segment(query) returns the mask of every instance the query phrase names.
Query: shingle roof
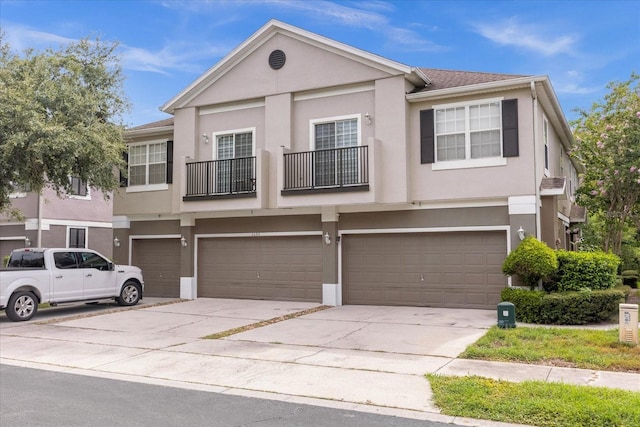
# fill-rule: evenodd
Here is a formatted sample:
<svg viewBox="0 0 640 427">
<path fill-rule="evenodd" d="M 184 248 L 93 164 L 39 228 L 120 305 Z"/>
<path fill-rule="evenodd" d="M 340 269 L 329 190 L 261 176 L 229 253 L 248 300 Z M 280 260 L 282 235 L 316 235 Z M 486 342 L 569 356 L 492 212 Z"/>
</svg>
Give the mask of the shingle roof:
<svg viewBox="0 0 640 427">
<path fill-rule="evenodd" d="M 484 83 L 514 79 L 520 78 L 529 76 L 524 75 L 506 74 L 451 70 L 426 68 L 420 68 L 423 73 L 431 80 L 431 84 L 417 91 L 422 92 L 448 88 L 466 86 Z"/>
<path fill-rule="evenodd" d="M 158 121 L 148 123 L 141 125 L 129 129 L 127 129 L 131 131 L 134 130 L 141 130 L 157 128 L 171 126 L 173 126 L 174 122 L 174 118 L 173 117 L 169 117 L 169 118 Z"/>
<path fill-rule="evenodd" d="M 547 190 L 564 189 L 566 178 L 564 177 L 544 177 L 541 182 L 540 189 L 543 190 Z"/>
<path fill-rule="evenodd" d="M 575 204 L 571 205 L 570 220 L 573 223 L 582 222 L 586 222 L 587 211 L 586 208 Z"/>
</svg>

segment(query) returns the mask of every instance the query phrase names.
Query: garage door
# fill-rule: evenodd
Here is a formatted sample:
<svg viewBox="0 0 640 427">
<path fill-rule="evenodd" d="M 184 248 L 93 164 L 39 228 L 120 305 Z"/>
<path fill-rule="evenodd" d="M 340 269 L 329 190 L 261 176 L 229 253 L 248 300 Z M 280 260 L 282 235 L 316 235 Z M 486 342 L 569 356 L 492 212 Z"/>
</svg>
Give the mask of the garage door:
<svg viewBox="0 0 640 427">
<path fill-rule="evenodd" d="M 471 308 L 495 308 L 502 289 L 508 284 L 500 269 L 506 255 L 506 232 L 457 232 L 452 233 L 423 233 L 356 235 L 343 235 L 343 300 L 347 304 L 395 305 Z"/>
<path fill-rule="evenodd" d="M 0 262 L 1 266 L 5 266 L 2 263 L 4 257 L 8 256 L 14 249 L 25 248 L 25 240 L 0 240 Z"/>
<path fill-rule="evenodd" d="M 198 296 L 205 297 L 255 299 L 320 302 L 322 298 L 322 244 L 319 236 L 295 236 L 297 237 L 218 238 L 200 239 L 198 245 Z"/>
<path fill-rule="evenodd" d="M 142 239 L 133 241 L 132 263 L 142 269 L 143 276 L 145 283 L 145 289 L 144 296 L 153 297 L 178 298 L 180 294 L 180 243 L 179 239 Z"/>
</svg>

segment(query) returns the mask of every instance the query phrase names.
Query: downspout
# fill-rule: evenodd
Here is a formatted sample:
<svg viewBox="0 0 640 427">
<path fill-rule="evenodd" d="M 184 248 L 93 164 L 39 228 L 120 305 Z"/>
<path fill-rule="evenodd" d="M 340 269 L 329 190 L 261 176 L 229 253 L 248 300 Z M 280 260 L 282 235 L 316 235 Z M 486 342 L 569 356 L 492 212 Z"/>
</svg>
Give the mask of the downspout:
<svg viewBox="0 0 640 427">
<path fill-rule="evenodd" d="M 538 240 L 541 240 L 541 206 L 539 170 L 538 167 L 538 152 L 537 148 L 538 134 L 538 105 L 537 94 L 534 80 L 530 81 L 531 94 L 533 101 L 533 150 L 534 154 L 533 158 L 534 162 L 534 180 L 536 211 L 536 236 Z"/>
</svg>

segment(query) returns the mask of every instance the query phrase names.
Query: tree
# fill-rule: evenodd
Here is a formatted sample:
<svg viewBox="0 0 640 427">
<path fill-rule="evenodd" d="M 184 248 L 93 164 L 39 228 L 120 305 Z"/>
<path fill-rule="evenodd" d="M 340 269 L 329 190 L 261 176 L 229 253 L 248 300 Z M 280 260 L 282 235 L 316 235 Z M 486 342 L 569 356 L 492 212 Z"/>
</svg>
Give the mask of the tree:
<svg viewBox="0 0 640 427">
<path fill-rule="evenodd" d="M 611 83 L 607 86 L 609 90 L 603 101 L 594 103 L 589 111 L 578 110 L 580 117 L 572 123 L 576 144 L 569 154 L 585 167 L 585 172 L 581 176 L 581 185 L 577 192 L 578 203 L 588 208 L 590 212 L 596 213 L 603 219 L 603 249 L 620 255 L 626 225 L 636 229 L 640 227 L 640 96 L 639 75 L 633 73 L 628 81 Z"/>
<path fill-rule="evenodd" d="M 114 54 L 117 44 L 85 39 L 70 44 L 58 51 L 51 49 L 41 52 L 30 49 L 19 55 L 12 52 L 0 32 L 0 138 L 0 212 L 11 212 L 9 196 L 16 188 L 26 186 L 37 192 L 48 186 L 56 190 L 59 195 L 71 192 L 70 177 L 76 177 L 107 194 L 119 185 L 116 169 L 124 167 L 122 154 L 125 150 L 124 128 L 119 122 L 123 113 L 128 110 L 129 104 L 123 93 L 123 77 L 118 57 Z"/>
</svg>

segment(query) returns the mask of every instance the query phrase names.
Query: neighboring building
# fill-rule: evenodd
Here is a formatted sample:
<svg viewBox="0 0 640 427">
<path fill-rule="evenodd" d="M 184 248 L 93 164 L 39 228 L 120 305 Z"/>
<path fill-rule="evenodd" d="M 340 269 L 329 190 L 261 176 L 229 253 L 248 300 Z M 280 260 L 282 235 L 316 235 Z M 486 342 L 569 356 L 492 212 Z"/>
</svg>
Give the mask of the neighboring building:
<svg viewBox="0 0 640 427">
<path fill-rule="evenodd" d="M 129 262 L 143 267 L 147 295 L 190 298 L 209 297 L 315 301 L 330 305 L 359 304 L 495 308 L 501 289 L 510 283 L 500 270 L 507 253 L 519 243 L 518 229 L 538 236 L 553 247 L 570 247 L 571 229 L 579 210 L 573 205 L 577 171 L 566 154 L 573 136 L 547 77 L 480 73 L 409 67 L 277 21 L 271 21 L 161 108 L 174 117 L 129 130 L 129 184 L 114 196 L 114 233 L 121 245 L 113 251 L 117 262 Z"/>
<path fill-rule="evenodd" d="M 12 208 L 18 209 L 24 217 L 24 221 L 19 221 L 7 215 L 0 215 L 0 256 L 4 257 L 14 249 L 28 247 L 60 247 L 89 248 L 100 252 L 106 256 L 111 257 L 113 252 L 112 217 L 112 199 L 105 200 L 103 193 L 90 187 L 76 178 L 71 178 L 73 193 L 59 198 L 53 189 L 45 189 L 40 195 L 27 189 L 18 189 L 10 196 Z"/>
</svg>

